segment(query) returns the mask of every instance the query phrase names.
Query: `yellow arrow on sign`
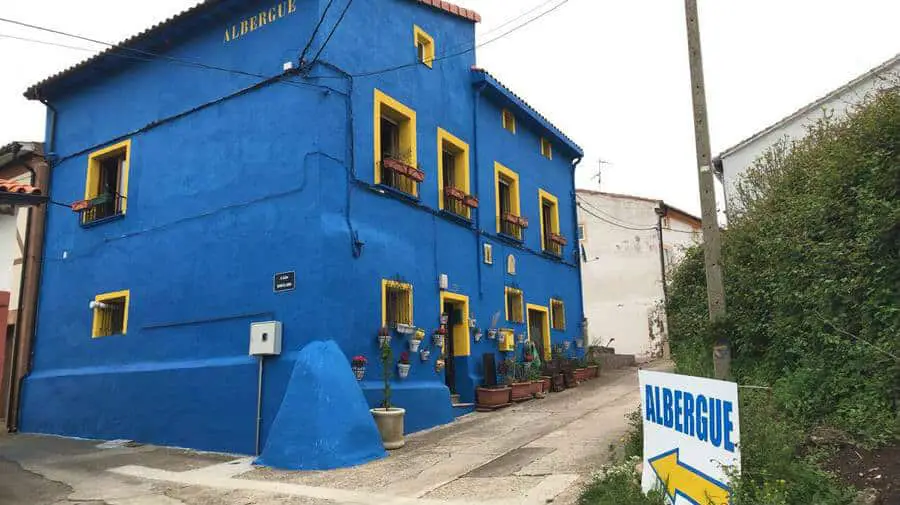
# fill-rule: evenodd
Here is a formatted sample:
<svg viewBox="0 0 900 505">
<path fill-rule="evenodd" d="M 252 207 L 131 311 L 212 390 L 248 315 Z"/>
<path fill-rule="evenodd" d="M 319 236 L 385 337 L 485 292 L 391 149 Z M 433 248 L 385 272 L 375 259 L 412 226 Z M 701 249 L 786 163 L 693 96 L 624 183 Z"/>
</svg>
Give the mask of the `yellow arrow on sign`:
<svg viewBox="0 0 900 505">
<path fill-rule="evenodd" d="M 677 495 L 681 495 L 695 505 L 728 505 L 731 491 L 727 485 L 680 461 L 678 448 L 649 459 L 650 465 L 665 488 L 668 495 L 673 504 Z"/>
</svg>

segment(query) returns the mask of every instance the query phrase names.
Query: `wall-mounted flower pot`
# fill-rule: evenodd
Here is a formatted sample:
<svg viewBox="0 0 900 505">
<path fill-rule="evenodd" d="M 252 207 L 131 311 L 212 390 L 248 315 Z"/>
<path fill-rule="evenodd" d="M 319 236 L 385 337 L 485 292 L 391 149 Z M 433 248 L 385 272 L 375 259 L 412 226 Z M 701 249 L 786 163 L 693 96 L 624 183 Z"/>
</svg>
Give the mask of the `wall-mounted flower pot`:
<svg viewBox="0 0 900 505">
<path fill-rule="evenodd" d="M 407 363 L 398 363 L 397 367 L 398 369 L 398 375 L 400 379 L 405 379 L 408 377 L 411 365 Z"/>
<path fill-rule="evenodd" d="M 520 383 L 513 383 L 510 385 L 511 389 L 511 400 L 515 402 L 519 402 L 529 400 L 533 397 L 532 388 L 531 382 L 522 382 Z"/>
<path fill-rule="evenodd" d="M 473 336 L 474 336 L 474 340 L 477 342 L 481 340 L 483 337 L 483 333 L 481 329 L 476 329 Z"/>
<path fill-rule="evenodd" d="M 576 347 L 579 348 L 583 348 L 584 346 L 584 339 L 582 338 L 577 338 L 575 339 Z"/>
<path fill-rule="evenodd" d="M 357 381 L 361 381 L 364 377 L 366 372 L 366 367 L 352 367 L 352 370 L 355 376 Z"/>
<path fill-rule="evenodd" d="M 438 347 L 443 347 L 445 335 L 436 333 L 433 336 L 433 344 Z"/>
<path fill-rule="evenodd" d="M 400 323 L 396 324 L 396 330 L 400 333 L 404 335 L 409 335 L 415 333 L 416 329 L 416 326 Z"/>
<path fill-rule="evenodd" d="M 476 390 L 476 409 L 480 411 L 488 411 L 495 410 L 509 406 L 511 401 L 511 389 L 508 385 L 489 388 L 485 387 L 478 387 Z"/>
<path fill-rule="evenodd" d="M 525 335 L 524 333 L 520 333 L 516 335 L 516 337 L 517 343 L 521 344 L 525 342 Z"/>
<path fill-rule="evenodd" d="M 413 352 L 418 352 L 421 341 L 422 340 L 414 338 L 410 340 L 410 351 Z"/>
<path fill-rule="evenodd" d="M 435 363 L 435 371 L 440 372 L 444 369 L 445 365 L 445 361 L 442 359 L 438 359 Z"/>
<path fill-rule="evenodd" d="M 391 341 L 391 336 L 389 335 L 380 335 L 378 336 L 379 348 L 383 347 L 387 344 L 389 345 Z"/>
<path fill-rule="evenodd" d="M 495 329 L 489 329 L 488 332 L 488 338 L 492 340 L 496 339 L 497 335 L 497 330 Z"/>
<path fill-rule="evenodd" d="M 383 442 L 384 448 L 388 450 L 399 449 L 405 445 L 404 432 L 404 423 L 405 409 L 399 408 L 384 409 L 382 408 L 370 409 Z"/>
<path fill-rule="evenodd" d="M 420 358 L 422 362 L 426 362 L 429 361 L 431 352 L 429 349 L 422 349 L 420 352 Z"/>
<path fill-rule="evenodd" d="M 568 350 L 570 346 L 570 342 L 567 340 L 563 342 L 563 346 L 564 350 Z"/>
</svg>

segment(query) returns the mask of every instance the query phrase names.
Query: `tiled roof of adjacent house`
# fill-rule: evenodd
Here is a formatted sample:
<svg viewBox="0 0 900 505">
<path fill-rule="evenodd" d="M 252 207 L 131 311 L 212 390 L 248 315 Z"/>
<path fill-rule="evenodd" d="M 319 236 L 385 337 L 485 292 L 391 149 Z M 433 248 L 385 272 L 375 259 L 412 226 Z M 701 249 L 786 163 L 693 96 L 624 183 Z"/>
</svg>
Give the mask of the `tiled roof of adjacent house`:
<svg viewBox="0 0 900 505">
<path fill-rule="evenodd" d="M 42 193 L 40 189 L 27 184 L 22 184 L 12 180 L 4 179 L 0 179 L 0 193 L 15 193 L 37 195 L 41 195 Z"/>
<path fill-rule="evenodd" d="M 192 15 L 197 14 L 221 4 L 224 0 L 205 0 L 181 12 L 103 51 L 96 54 L 85 60 L 47 78 L 31 86 L 25 91 L 24 96 L 29 99 L 38 99 L 42 98 L 40 91 L 44 87 L 72 74 L 77 71 L 87 67 L 118 49 L 132 47 L 151 38 L 156 35 L 163 29 Z M 463 8 L 449 2 L 438 0 L 410 0 L 431 7 L 476 23 L 481 21 L 480 14 L 470 9 Z"/>
</svg>

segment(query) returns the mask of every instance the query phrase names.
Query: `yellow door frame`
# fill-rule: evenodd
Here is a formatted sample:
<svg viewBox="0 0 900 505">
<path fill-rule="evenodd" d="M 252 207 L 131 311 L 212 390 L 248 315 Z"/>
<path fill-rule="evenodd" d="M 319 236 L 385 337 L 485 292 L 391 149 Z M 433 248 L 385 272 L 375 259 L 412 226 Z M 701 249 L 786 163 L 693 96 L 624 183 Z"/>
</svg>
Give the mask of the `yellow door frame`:
<svg viewBox="0 0 900 505">
<path fill-rule="evenodd" d="M 550 326 L 549 319 L 550 315 L 548 307 L 534 304 L 527 304 L 526 309 L 526 325 L 528 333 L 528 339 L 531 340 L 531 329 L 529 313 L 530 311 L 543 312 L 543 336 L 544 360 L 548 360 L 551 359 L 551 349 Z"/>
<path fill-rule="evenodd" d="M 469 356 L 471 353 L 471 348 L 469 326 L 469 300 L 468 296 L 445 291 L 441 291 L 439 299 L 439 313 L 443 313 L 443 309 L 445 301 L 457 302 L 462 304 L 463 320 L 451 329 L 449 337 L 454 339 L 454 356 Z"/>
</svg>

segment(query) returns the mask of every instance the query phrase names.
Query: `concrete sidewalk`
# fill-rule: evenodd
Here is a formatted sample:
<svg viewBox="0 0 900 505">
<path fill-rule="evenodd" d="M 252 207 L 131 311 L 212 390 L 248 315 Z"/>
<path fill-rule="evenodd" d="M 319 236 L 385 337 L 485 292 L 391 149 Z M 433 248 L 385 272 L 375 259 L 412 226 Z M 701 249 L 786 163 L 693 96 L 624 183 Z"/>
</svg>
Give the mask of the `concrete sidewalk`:
<svg viewBox="0 0 900 505">
<path fill-rule="evenodd" d="M 460 503 L 512 504 L 575 503 L 582 480 L 608 460 L 610 447 L 617 447 L 626 429 L 624 416 L 639 404 L 636 368 L 604 373 L 601 378 L 567 391 L 491 413 L 472 413 L 449 425 L 409 436 L 406 448 L 392 452 L 389 458 L 354 468 L 324 472 L 286 472 L 252 467 L 248 458 L 147 446 L 98 449 L 98 442 L 22 435 L 0 437 L 0 504 L 30 505 L 87 503 L 116 505 L 235 504 L 439 504 Z"/>
</svg>

